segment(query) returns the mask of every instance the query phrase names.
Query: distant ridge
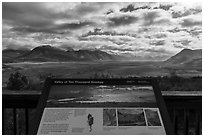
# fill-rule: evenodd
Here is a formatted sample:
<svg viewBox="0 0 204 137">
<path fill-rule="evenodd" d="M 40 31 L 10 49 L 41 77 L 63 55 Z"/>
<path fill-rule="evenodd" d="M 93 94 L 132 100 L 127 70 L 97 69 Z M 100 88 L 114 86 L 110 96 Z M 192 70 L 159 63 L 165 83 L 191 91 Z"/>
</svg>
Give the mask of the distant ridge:
<svg viewBox="0 0 204 137">
<path fill-rule="evenodd" d="M 50 61 L 52 62 L 65 61 L 63 62 L 70 61 L 100 61 L 107 60 L 105 61 L 112 60 L 117 60 L 118 58 L 116 55 L 112 55 L 107 53 L 103 51 L 97 50 L 74 50 L 70 48 L 66 51 L 49 45 L 41 45 L 43 46 L 39 46 L 29 51 L 24 52 L 16 50 L 17 51 L 7 52 L 7 49 L 3 50 L 3 60 L 4 63 L 7 62 L 20 62 L 24 61 L 39 62 L 46 62 Z M 8 60 L 7 57 L 10 57 L 9 60 Z M 11 56 L 14 54 L 16 56 Z M 8 54 L 11 53 L 12 55 Z"/>
</svg>

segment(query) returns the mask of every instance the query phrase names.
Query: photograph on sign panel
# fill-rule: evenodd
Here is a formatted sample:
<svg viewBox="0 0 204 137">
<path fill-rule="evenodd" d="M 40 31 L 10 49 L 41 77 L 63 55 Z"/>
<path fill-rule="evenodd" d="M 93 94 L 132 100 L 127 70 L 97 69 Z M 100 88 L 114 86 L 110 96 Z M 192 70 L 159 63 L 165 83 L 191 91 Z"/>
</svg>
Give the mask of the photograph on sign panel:
<svg viewBox="0 0 204 137">
<path fill-rule="evenodd" d="M 103 109 L 103 126 L 117 126 L 116 110 L 117 109 L 106 108 L 108 109 Z"/>
<path fill-rule="evenodd" d="M 96 86 L 84 85 L 68 85 L 62 86 L 58 85 L 54 85 L 53 87 L 52 85 L 50 92 L 47 102 L 47 107 L 137 107 L 135 106 L 142 107 L 155 107 L 156 105 L 156 101 L 155 97 L 154 92 L 151 86 L 145 86 L 123 85 L 100 85 Z"/>
<path fill-rule="evenodd" d="M 156 109 L 145 109 L 145 112 L 147 120 L 148 126 L 161 126 L 161 122 L 159 117 L 158 110 Z"/>
<path fill-rule="evenodd" d="M 146 123 L 143 109 L 131 109 L 127 108 L 129 109 L 117 109 L 118 119 L 118 125 L 121 126 L 146 126 Z"/>
</svg>

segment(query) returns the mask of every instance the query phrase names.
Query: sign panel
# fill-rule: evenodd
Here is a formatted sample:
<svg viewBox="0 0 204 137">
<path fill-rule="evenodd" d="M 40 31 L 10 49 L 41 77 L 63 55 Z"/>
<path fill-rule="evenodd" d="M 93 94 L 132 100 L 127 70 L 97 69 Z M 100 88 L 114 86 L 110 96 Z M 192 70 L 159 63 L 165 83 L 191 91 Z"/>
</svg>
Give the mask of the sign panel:
<svg viewBox="0 0 204 137">
<path fill-rule="evenodd" d="M 158 98 L 155 92 L 151 81 L 145 80 L 130 79 L 106 80 L 84 80 L 71 79 L 67 80 L 52 80 L 49 91 L 47 95 L 45 104 L 39 123 L 37 130 L 37 134 L 96 134 L 100 135 L 105 134 L 132 134 L 130 135 L 139 134 L 167 134 L 167 133 L 160 109 L 161 109 L 157 102 Z"/>
</svg>

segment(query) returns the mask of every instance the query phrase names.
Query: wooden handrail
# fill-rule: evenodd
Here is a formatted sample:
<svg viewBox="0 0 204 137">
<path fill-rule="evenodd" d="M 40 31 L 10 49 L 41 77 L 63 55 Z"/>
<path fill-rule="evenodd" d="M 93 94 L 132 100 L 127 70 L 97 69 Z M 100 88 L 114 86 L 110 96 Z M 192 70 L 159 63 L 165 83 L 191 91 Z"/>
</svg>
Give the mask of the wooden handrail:
<svg viewBox="0 0 204 137">
<path fill-rule="evenodd" d="M 195 128 L 195 134 L 200 134 L 201 128 L 201 124 L 200 120 L 202 117 L 202 96 L 201 91 L 190 92 L 168 91 L 163 91 L 162 94 L 163 97 L 165 102 L 174 126 L 175 132 L 175 134 L 189 134 L 189 121 L 192 117 L 189 116 L 190 109 L 195 111 L 195 117 L 193 117 L 195 120 L 195 125 L 194 130 Z M 4 109 L 11 108 L 13 112 L 13 128 L 14 126 L 13 132 L 14 134 L 18 134 L 17 130 L 17 116 L 16 118 L 17 113 L 16 109 L 23 108 L 25 111 L 25 134 L 28 134 L 29 126 L 29 109 L 36 108 L 41 93 L 37 92 L 24 92 L 20 93 L 14 92 L 7 93 L 3 92 L 2 97 L 2 106 L 3 110 L 2 117 L 3 115 L 2 129 L 4 135 L 5 123 L 7 122 L 4 118 L 5 114 L 4 113 Z M 178 116 L 178 111 L 182 110 L 184 114 L 183 119 L 184 117 L 183 125 L 184 129 L 183 133 L 179 133 L 179 126 L 181 125 L 178 125 L 180 116 Z"/>
</svg>

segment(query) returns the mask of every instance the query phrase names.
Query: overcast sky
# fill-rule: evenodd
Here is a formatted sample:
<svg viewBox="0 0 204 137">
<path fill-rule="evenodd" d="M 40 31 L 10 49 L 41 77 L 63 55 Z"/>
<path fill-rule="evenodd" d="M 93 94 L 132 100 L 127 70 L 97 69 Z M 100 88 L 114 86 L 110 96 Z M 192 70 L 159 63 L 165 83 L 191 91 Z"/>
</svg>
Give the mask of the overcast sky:
<svg viewBox="0 0 204 137">
<path fill-rule="evenodd" d="M 202 48 L 202 10 L 201 3 L 3 3 L 2 12 L 2 35 L 3 49 L 8 48 L 12 48 L 16 49 L 21 48 L 27 48 L 31 49 L 39 45 L 47 44 L 64 49 L 69 49 L 70 47 L 74 49 L 99 49 L 110 53 L 128 55 L 143 56 L 147 58 L 153 58 L 164 59 L 170 57 L 184 48 L 194 49 L 198 49 Z"/>
</svg>

